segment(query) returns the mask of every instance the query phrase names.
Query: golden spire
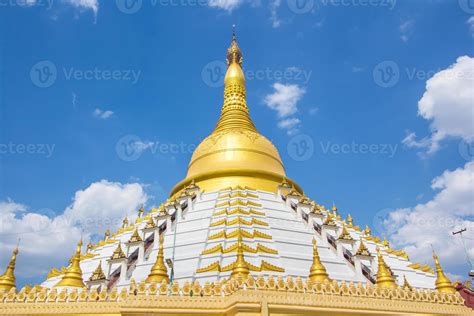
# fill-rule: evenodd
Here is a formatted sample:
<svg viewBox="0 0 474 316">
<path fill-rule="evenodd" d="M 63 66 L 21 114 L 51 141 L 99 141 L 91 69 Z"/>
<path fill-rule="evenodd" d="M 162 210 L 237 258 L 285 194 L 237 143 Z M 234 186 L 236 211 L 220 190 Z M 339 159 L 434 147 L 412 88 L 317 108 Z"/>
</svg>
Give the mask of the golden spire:
<svg viewBox="0 0 474 316">
<path fill-rule="evenodd" d="M 338 239 L 347 240 L 353 240 L 353 239 L 347 229 L 345 224 L 343 224 L 342 232 L 341 233 L 339 237 L 338 238 Z"/>
<path fill-rule="evenodd" d="M 437 276 L 435 284 L 437 292 L 438 291 L 444 293 L 454 293 L 455 289 L 453 285 L 449 279 L 444 273 L 439 262 L 439 260 L 435 252 L 433 250 L 433 257 L 435 262 L 436 270 L 436 276 Z"/>
<path fill-rule="evenodd" d="M 231 44 L 227 51 L 227 55 L 226 59 L 228 67 L 224 80 L 224 103 L 221 111 L 221 115 L 215 128 L 213 134 L 225 130 L 237 128 L 257 132 L 257 131 L 249 115 L 249 112 L 246 101 L 246 94 L 245 77 L 242 68 L 242 64 L 243 58 L 242 53 L 236 41 L 235 31 L 234 31 Z"/>
<path fill-rule="evenodd" d="M 405 275 L 404 276 L 404 282 L 402 286 L 403 289 L 408 290 L 412 290 L 412 287 L 408 282 Z"/>
<path fill-rule="evenodd" d="M 371 230 L 367 224 L 366 227 L 364 231 L 365 235 L 367 236 L 371 236 Z"/>
<path fill-rule="evenodd" d="M 377 246 L 378 268 L 376 280 L 376 285 L 382 287 L 387 288 L 391 288 L 396 286 L 396 284 L 389 267 L 388 267 L 383 258 L 383 257 L 380 252 L 380 250 Z"/>
<path fill-rule="evenodd" d="M 322 283 L 326 281 L 326 280 L 331 281 L 326 270 L 326 269 L 322 263 L 321 263 L 319 255 L 317 248 L 316 239 L 313 239 L 312 244 L 313 242 L 313 261 L 312 265 L 310 269 L 309 279 L 314 282 L 318 281 Z"/>
<path fill-rule="evenodd" d="M 87 245 L 87 250 L 88 252 L 93 250 L 93 245 L 91 239 Z"/>
<path fill-rule="evenodd" d="M 60 286 L 77 287 L 81 288 L 85 287 L 82 276 L 82 271 L 80 267 L 80 261 L 82 242 L 82 237 L 76 248 L 76 252 L 71 259 L 73 261 L 66 271 L 65 275 L 63 277 L 55 286 L 56 287 Z"/>
<path fill-rule="evenodd" d="M 10 290 L 11 288 L 15 287 L 15 283 L 16 279 L 15 280 L 14 272 L 17 255 L 19 251 L 18 246 L 13 250 L 12 256 L 8 265 L 3 275 L 0 276 L 0 292 L 4 291 L 6 292 Z"/>
<path fill-rule="evenodd" d="M 336 225 L 334 221 L 334 215 L 332 213 L 328 212 L 328 214 L 324 222 L 323 221 L 323 225 L 333 226 L 337 226 Z"/>
<path fill-rule="evenodd" d="M 104 280 L 106 279 L 106 277 L 103 271 L 102 266 L 102 261 L 100 261 L 97 267 L 91 276 L 89 280 L 89 281 L 93 281 Z"/>
<path fill-rule="evenodd" d="M 250 273 L 250 269 L 249 265 L 245 260 L 243 252 L 242 236 L 239 232 L 238 236 L 237 247 L 237 258 L 233 265 L 232 269 L 231 278 L 237 278 L 242 277 L 240 278 L 246 279 Z"/>
<path fill-rule="evenodd" d="M 104 239 L 107 240 L 109 239 L 111 234 L 109 229 L 108 228 L 105 232 Z"/>
<path fill-rule="evenodd" d="M 110 259 L 112 260 L 126 258 L 126 256 L 121 247 L 121 243 L 119 242 Z"/>
<path fill-rule="evenodd" d="M 141 206 L 138 211 L 138 218 L 141 218 L 143 216 L 144 212 L 144 208 L 145 207 Z"/>
<path fill-rule="evenodd" d="M 128 226 L 129 222 L 127 217 L 125 217 L 122 222 L 122 228 L 126 228 Z"/>
<path fill-rule="evenodd" d="M 224 187 L 245 186 L 270 191 L 276 191 L 281 179 L 286 177 L 284 167 L 277 149 L 270 141 L 258 132 L 250 116 L 246 98 L 246 85 L 245 76 L 242 68 L 243 54 L 237 43 L 236 37 L 234 32 L 226 57 L 227 68 L 224 80 L 224 99 L 219 119 L 212 133 L 203 141 L 199 145 L 194 152 L 190 161 L 186 178 L 175 186 L 170 195 L 174 196 L 193 181 L 203 190 L 219 190 Z M 297 190 L 302 193 L 301 187 L 295 185 Z M 292 180 L 288 180 L 289 184 L 294 184 Z"/>
<path fill-rule="evenodd" d="M 169 280 L 167 268 L 165 264 L 163 247 L 164 239 L 164 233 L 160 234 L 159 244 L 159 248 L 155 264 L 153 266 L 149 275 L 146 280 L 146 283 L 160 283 L 164 280 L 169 283 Z"/>
<path fill-rule="evenodd" d="M 153 219 L 154 218 L 150 216 L 150 217 L 145 227 L 145 229 L 151 229 L 156 227 L 156 225 Z"/>
<path fill-rule="evenodd" d="M 358 250 L 356 251 L 356 255 L 370 256 L 371 255 L 370 252 L 363 242 L 362 237 L 360 240 L 360 244 Z"/>
<path fill-rule="evenodd" d="M 348 226 L 350 228 L 354 227 L 353 226 L 353 219 L 351 215 L 349 213 L 347 218 Z"/>
<path fill-rule="evenodd" d="M 138 229 L 136 228 L 133 233 L 128 242 L 130 243 L 139 242 L 143 241 L 138 232 Z"/>
</svg>

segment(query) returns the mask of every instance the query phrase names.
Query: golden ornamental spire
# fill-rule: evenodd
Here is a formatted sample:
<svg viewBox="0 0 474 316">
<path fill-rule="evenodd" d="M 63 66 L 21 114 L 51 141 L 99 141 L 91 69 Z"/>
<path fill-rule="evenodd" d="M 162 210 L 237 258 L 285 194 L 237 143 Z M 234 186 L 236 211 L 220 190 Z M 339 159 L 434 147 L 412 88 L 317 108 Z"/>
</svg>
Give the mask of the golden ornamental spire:
<svg viewBox="0 0 474 316">
<path fill-rule="evenodd" d="M 80 267 L 80 262 L 82 242 L 82 237 L 76 248 L 76 252 L 71 259 L 71 264 L 66 271 L 65 275 L 63 277 L 55 286 L 56 287 L 60 286 L 77 287 L 81 288 L 85 287 L 82 276 L 82 271 Z"/>
<path fill-rule="evenodd" d="M 356 255 L 371 256 L 370 252 L 363 242 L 362 237 L 360 240 L 360 244 L 358 250 L 356 251 Z"/>
<path fill-rule="evenodd" d="M 443 293 L 455 293 L 455 289 L 452 283 L 449 279 L 444 273 L 439 262 L 439 260 L 435 252 L 433 250 L 433 257 L 435 262 L 436 270 L 436 276 L 437 276 L 435 284 L 436 290 Z"/>
<path fill-rule="evenodd" d="M 188 168 L 186 178 L 175 185 L 171 192 L 170 197 L 177 197 L 190 183 L 195 183 L 201 190 L 212 191 L 220 190 L 224 187 L 247 186 L 253 188 L 272 192 L 276 192 L 281 181 L 286 176 L 283 163 L 277 149 L 268 139 L 258 132 L 250 116 L 246 98 L 246 82 L 244 72 L 242 68 L 243 55 L 234 33 L 226 55 L 227 67 L 224 79 L 224 98 L 219 119 L 212 133 L 201 142 L 192 155 Z M 298 192 L 303 193 L 302 189 L 288 178 L 288 183 L 295 186 Z"/>
<path fill-rule="evenodd" d="M 250 273 L 250 269 L 249 265 L 245 260 L 243 251 L 242 234 L 238 233 L 237 250 L 237 258 L 233 265 L 232 269 L 231 278 L 237 278 L 242 277 L 240 278 L 246 279 Z"/>
<path fill-rule="evenodd" d="M 402 287 L 403 289 L 408 290 L 412 290 L 412 287 L 408 282 L 405 275 L 404 276 L 404 281 Z"/>
<path fill-rule="evenodd" d="M 15 283 L 16 279 L 15 280 L 14 272 L 17 254 L 19 253 L 18 246 L 13 250 L 12 256 L 8 265 L 3 275 L 0 276 L 0 292 L 4 291 L 5 292 L 9 291 L 11 288 L 15 287 Z"/>
<path fill-rule="evenodd" d="M 145 229 L 151 229 L 156 228 L 156 225 L 153 219 L 154 218 L 150 216 L 150 217 L 145 227 Z"/>
<path fill-rule="evenodd" d="M 351 215 L 349 213 L 347 218 L 348 226 L 350 228 L 352 228 L 354 226 L 353 223 L 353 219 Z"/>
<path fill-rule="evenodd" d="M 128 242 L 130 243 L 139 242 L 143 241 L 143 240 L 140 236 L 138 232 L 138 229 L 136 228 L 133 233 Z"/>
<path fill-rule="evenodd" d="M 94 246 L 93 245 L 91 239 L 87 245 L 87 252 L 88 252 L 92 251 Z"/>
<path fill-rule="evenodd" d="M 126 258 L 126 256 L 121 247 L 121 243 L 119 242 L 110 259 L 113 260 L 119 259 Z"/>
<path fill-rule="evenodd" d="M 164 239 L 164 233 L 160 233 L 159 244 L 159 248 L 155 264 L 152 268 L 150 273 L 146 280 L 146 283 L 161 283 L 164 279 L 167 283 L 169 282 L 169 278 L 167 268 L 165 264 L 163 247 Z"/>
<path fill-rule="evenodd" d="M 380 287 L 389 288 L 395 287 L 396 283 L 389 268 L 385 262 L 382 255 L 381 256 L 380 250 L 381 249 L 377 248 L 378 266 L 378 268 L 376 280 L 376 285 Z"/>
<path fill-rule="evenodd" d="M 106 279 L 106 277 L 103 271 L 102 266 L 102 261 L 100 261 L 97 267 L 94 271 L 89 280 L 89 281 L 93 281 L 104 280 Z"/>
<path fill-rule="evenodd" d="M 321 263 L 319 255 L 317 248 L 316 239 L 313 239 L 312 244 L 313 242 L 313 261 L 312 265 L 310 269 L 309 279 L 313 282 L 319 281 L 321 283 L 325 282 L 326 280 L 331 281 L 326 270 L 326 269 L 322 263 Z"/>
<path fill-rule="evenodd" d="M 242 64 L 243 58 L 242 53 L 238 45 L 234 31 L 230 47 L 228 48 L 226 57 L 228 68 L 224 80 L 224 103 L 221 111 L 221 115 L 215 128 L 213 134 L 226 130 L 235 128 L 257 132 L 257 131 L 249 115 L 249 112 L 246 101 L 246 94 L 245 77 L 242 68 Z"/>
<path fill-rule="evenodd" d="M 353 239 L 347 229 L 346 225 L 344 223 L 343 226 L 340 236 L 339 235 L 338 239 L 343 240 L 353 240 Z"/>
</svg>

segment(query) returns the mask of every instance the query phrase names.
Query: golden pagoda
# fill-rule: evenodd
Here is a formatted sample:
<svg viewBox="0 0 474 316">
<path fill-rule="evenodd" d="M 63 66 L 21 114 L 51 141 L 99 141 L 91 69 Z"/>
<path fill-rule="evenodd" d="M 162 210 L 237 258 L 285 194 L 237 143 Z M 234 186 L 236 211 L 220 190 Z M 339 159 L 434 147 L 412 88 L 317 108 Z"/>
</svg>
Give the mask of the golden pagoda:
<svg viewBox="0 0 474 316">
<path fill-rule="evenodd" d="M 82 238 L 77 245 L 75 254 L 71 257 L 71 263 L 62 279 L 54 287 L 73 287 L 82 288 L 86 286 L 83 281 L 83 277 L 82 272 L 80 265 L 81 250 L 82 244 Z"/>
<path fill-rule="evenodd" d="M 376 285 L 381 287 L 388 288 L 393 288 L 397 285 L 392 275 L 390 268 L 389 268 L 380 252 L 380 248 L 377 248 L 378 268 L 376 276 Z"/>
<path fill-rule="evenodd" d="M 442 270 L 435 255 L 436 273 L 409 261 L 402 251 L 385 249 L 390 245 L 373 236 L 368 226 L 361 232 L 359 226 L 354 226 L 352 216 L 343 221 L 335 205 L 332 212 L 323 205 L 310 202 L 299 185 L 287 177 L 283 163 L 276 147 L 258 131 L 251 119 L 246 98 L 246 82 L 243 69 L 243 55 L 234 33 L 226 55 L 227 71 L 225 76 L 223 105 L 216 126 L 194 151 L 184 178 L 174 186 L 167 201 L 159 206 L 151 206 L 149 211 L 140 206 L 138 220 L 129 221 L 127 216 L 112 234 L 108 229 L 104 239 L 93 245 L 88 245 L 86 254 L 81 256 L 81 239 L 68 267 L 51 269 L 42 283 L 35 286 L 25 286 L 17 290 L 13 273 L 18 249 L 15 250 L 4 275 L 0 277 L 0 315 L 247 315 L 462 315 L 471 313 Z M 361 240 L 356 248 L 354 237 Z M 385 247 L 381 252 L 379 244 Z"/>
<path fill-rule="evenodd" d="M 161 234 L 159 240 L 159 249 L 157 255 L 156 261 L 153 267 L 152 268 L 150 273 L 146 280 L 147 283 L 160 283 L 164 281 L 169 283 L 168 271 L 165 263 L 163 250 L 164 236 L 165 235 Z"/>
<path fill-rule="evenodd" d="M 15 287 L 15 277 L 14 272 L 16 260 L 17 255 L 19 251 L 17 246 L 14 250 L 12 254 L 11 258 L 3 275 L 0 276 L 0 292 L 6 292 Z"/>
<path fill-rule="evenodd" d="M 313 242 L 313 263 L 312 263 L 309 275 L 309 279 L 313 282 L 318 282 L 323 283 L 326 281 L 330 281 L 330 279 L 326 270 L 326 269 L 321 262 L 317 248 L 316 239 L 313 239 L 312 244 Z"/>
<path fill-rule="evenodd" d="M 436 270 L 436 288 L 439 292 L 448 293 L 454 293 L 455 291 L 454 287 L 452 283 L 449 279 L 444 273 L 439 262 L 439 260 L 437 256 L 433 250 L 433 257 L 435 262 Z"/>
</svg>

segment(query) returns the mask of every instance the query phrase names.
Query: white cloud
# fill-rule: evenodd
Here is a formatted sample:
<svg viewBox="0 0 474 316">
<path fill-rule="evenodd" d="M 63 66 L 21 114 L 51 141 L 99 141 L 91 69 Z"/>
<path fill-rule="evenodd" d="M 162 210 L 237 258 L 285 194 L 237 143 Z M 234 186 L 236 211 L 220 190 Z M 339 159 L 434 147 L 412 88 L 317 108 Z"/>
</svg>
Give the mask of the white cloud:
<svg viewBox="0 0 474 316">
<path fill-rule="evenodd" d="M 210 7 L 219 8 L 230 12 L 239 6 L 245 1 L 241 0 L 209 0 L 208 4 Z"/>
<path fill-rule="evenodd" d="M 279 8 L 281 5 L 281 0 L 272 0 L 269 5 L 270 11 L 270 21 L 272 22 L 272 26 L 273 28 L 277 28 L 281 25 L 281 21 L 278 16 L 277 12 Z"/>
<path fill-rule="evenodd" d="M 448 68 L 437 73 L 427 81 L 425 93 L 418 103 L 418 114 L 430 122 L 431 135 L 422 139 L 420 142 L 416 140 L 415 134 L 410 133 L 402 142 L 409 147 L 420 148 L 427 148 L 427 154 L 432 154 L 439 150 L 441 141 L 449 137 L 455 137 L 460 138 L 469 143 L 474 142 L 474 58 L 467 56 L 462 56 L 457 59 L 456 63 Z"/>
<path fill-rule="evenodd" d="M 62 2 L 73 6 L 81 10 L 91 10 L 94 14 L 94 16 L 96 19 L 99 8 L 99 0 L 61 0 Z M 43 5 L 45 1 L 33 0 L 26 0 L 25 3 L 27 6 L 31 6 L 35 5 L 39 3 Z M 49 9 L 53 4 L 53 0 L 49 0 L 48 3 Z M 57 16 L 54 16 L 53 19 L 57 19 Z"/>
<path fill-rule="evenodd" d="M 464 236 L 470 240 L 474 237 L 474 162 L 468 162 L 464 167 L 451 171 L 445 171 L 441 176 L 437 177 L 432 181 L 431 188 L 437 192 L 431 200 L 423 204 L 419 204 L 413 207 L 395 210 L 384 220 L 383 226 L 389 235 L 392 242 L 396 247 L 401 247 L 407 250 L 412 260 L 424 262 L 428 259 L 431 264 L 431 244 L 437 252 L 444 267 L 452 271 L 458 272 L 466 270 L 464 250 L 458 235 L 453 237 L 452 232 L 462 228 L 468 228 Z M 474 257 L 474 245 L 471 241 L 467 243 L 469 254 Z"/>
<path fill-rule="evenodd" d="M 91 10 L 92 10 L 95 16 L 97 15 L 99 8 L 99 4 L 98 0 L 63 0 L 66 2 L 80 9 Z"/>
<path fill-rule="evenodd" d="M 296 118 L 287 118 L 289 119 L 284 119 L 279 121 L 278 123 L 278 127 L 282 129 L 286 129 L 288 134 L 291 135 L 293 135 L 298 132 L 298 126 L 299 126 L 301 122 L 300 119 Z"/>
<path fill-rule="evenodd" d="M 264 97 L 264 103 L 271 109 L 276 111 L 279 118 L 278 127 L 286 130 L 289 135 L 295 134 L 298 131 L 297 126 L 301 122 L 298 118 L 290 117 L 298 112 L 297 104 L 306 92 L 304 88 L 300 87 L 296 84 L 286 84 L 277 83 L 273 84 L 274 92 Z M 296 67 L 289 67 L 289 69 L 296 69 Z"/>
<path fill-rule="evenodd" d="M 103 110 L 99 108 L 96 108 L 93 112 L 93 116 L 100 119 L 107 119 L 111 117 L 114 113 L 113 111 L 107 110 Z"/>
<path fill-rule="evenodd" d="M 402 22 L 399 27 L 400 37 L 403 42 L 407 42 L 412 33 L 414 24 L 414 21 L 410 20 L 409 20 Z"/>
<path fill-rule="evenodd" d="M 283 118 L 296 113 L 298 111 L 297 104 L 302 97 L 305 93 L 305 89 L 300 87 L 296 84 L 287 84 L 275 83 L 273 87 L 275 91 L 271 94 L 267 95 L 264 100 L 265 104 L 270 108 L 276 111 L 279 117 Z"/>
<path fill-rule="evenodd" d="M 85 189 L 76 192 L 72 203 L 61 215 L 55 215 L 52 210 L 29 210 L 27 206 L 9 200 L 0 202 L 0 253 L 5 254 L 11 253 L 17 242 L 18 238 L 21 238 L 17 269 L 17 276 L 30 277 L 48 272 L 51 267 L 65 264 L 74 250 L 74 246 L 82 235 L 86 243 L 93 234 L 103 234 L 106 228 L 116 229 L 125 215 L 131 214 L 142 204 L 146 203 L 148 198 L 141 184 L 137 183 L 124 184 L 103 180 L 92 184 Z M 4 267 L 10 256 L 1 255 L 0 265 Z"/>
<path fill-rule="evenodd" d="M 469 24 L 469 29 L 472 37 L 474 37 L 474 16 L 471 16 L 467 21 L 468 26 Z"/>
</svg>

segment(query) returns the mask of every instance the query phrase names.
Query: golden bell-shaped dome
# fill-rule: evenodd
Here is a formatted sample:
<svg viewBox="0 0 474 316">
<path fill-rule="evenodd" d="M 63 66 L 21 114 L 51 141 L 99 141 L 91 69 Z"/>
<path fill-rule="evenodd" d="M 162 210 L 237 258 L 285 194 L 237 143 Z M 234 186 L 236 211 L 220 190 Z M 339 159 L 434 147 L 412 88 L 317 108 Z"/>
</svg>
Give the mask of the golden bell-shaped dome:
<svg viewBox="0 0 474 316">
<path fill-rule="evenodd" d="M 283 164 L 277 149 L 269 140 L 257 131 L 250 117 L 246 101 L 245 77 L 242 68 L 242 52 L 238 46 L 234 33 L 231 44 L 227 51 L 227 61 L 228 67 L 224 81 L 224 101 L 220 117 L 214 130 L 206 139 L 199 144 L 192 156 L 188 169 L 186 179 L 177 184 L 170 194 L 173 195 L 181 190 L 193 180 L 202 188 L 208 190 L 217 190 L 239 185 L 269 191 L 276 191 L 277 187 L 286 176 Z M 302 191 L 292 180 L 287 180 L 296 186 L 298 191 Z"/>
</svg>

